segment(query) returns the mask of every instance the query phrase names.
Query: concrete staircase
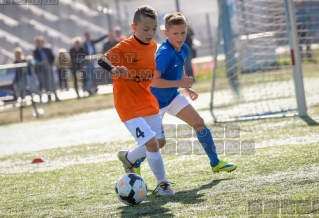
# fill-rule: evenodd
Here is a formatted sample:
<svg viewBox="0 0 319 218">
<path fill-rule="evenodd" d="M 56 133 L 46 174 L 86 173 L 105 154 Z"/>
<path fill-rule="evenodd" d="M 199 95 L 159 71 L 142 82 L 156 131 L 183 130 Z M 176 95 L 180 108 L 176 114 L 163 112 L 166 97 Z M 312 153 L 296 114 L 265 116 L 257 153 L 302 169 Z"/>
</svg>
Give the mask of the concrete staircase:
<svg viewBox="0 0 319 218">
<path fill-rule="evenodd" d="M 89 31 L 93 39 L 105 34 L 108 33 L 105 14 L 89 8 L 79 3 L 74 2 L 70 0 L 60 0 L 58 5 L 1 5 L 0 10 L 0 48 L 10 53 L 12 53 L 14 48 L 19 46 L 23 49 L 25 54 L 32 54 L 34 47 L 34 37 L 40 35 L 45 37 L 48 44 L 57 56 L 58 48 L 64 48 L 68 50 L 72 47 L 72 38 L 78 36 L 84 37 L 83 36 L 84 31 Z M 5 64 L 8 60 L 9 64 L 11 62 L 10 58 L 3 58 L 8 56 L 0 53 L 0 64 Z"/>
</svg>

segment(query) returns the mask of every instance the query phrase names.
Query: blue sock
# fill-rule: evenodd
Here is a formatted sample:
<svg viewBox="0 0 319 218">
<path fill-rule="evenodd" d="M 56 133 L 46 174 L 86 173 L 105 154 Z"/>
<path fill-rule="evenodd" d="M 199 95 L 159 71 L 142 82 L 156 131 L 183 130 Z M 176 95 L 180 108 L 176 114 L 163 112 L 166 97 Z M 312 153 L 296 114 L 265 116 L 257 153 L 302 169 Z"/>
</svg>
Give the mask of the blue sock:
<svg viewBox="0 0 319 218">
<path fill-rule="evenodd" d="M 145 157 L 143 158 L 141 158 L 137 160 L 134 166 L 134 168 L 140 168 L 141 163 L 147 158 Z"/>
<path fill-rule="evenodd" d="M 216 152 L 216 147 L 214 143 L 213 138 L 210 131 L 206 126 L 205 128 L 199 131 L 196 131 L 197 137 L 199 141 L 202 145 L 205 151 L 211 162 L 211 166 L 216 166 L 219 162 L 218 156 Z"/>
</svg>

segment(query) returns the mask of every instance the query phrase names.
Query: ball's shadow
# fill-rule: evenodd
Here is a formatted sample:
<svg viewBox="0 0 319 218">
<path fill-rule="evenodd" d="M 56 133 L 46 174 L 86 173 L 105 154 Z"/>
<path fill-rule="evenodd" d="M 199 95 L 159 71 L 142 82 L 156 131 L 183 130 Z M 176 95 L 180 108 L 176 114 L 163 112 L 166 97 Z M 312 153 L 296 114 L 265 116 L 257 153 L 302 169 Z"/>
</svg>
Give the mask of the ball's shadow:
<svg viewBox="0 0 319 218">
<path fill-rule="evenodd" d="M 230 180 L 231 178 L 222 179 L 214 180 L 207 184 L 201 186 L 201 187 L 189 190 L 182 191 L 176 192 L 176 196 L 157 196 L 152 194 L 152 190 L 149 190 L 148 195 L 146 198 L 141 204 L 132 206 L 125 206 L 118 208 L 123 210 L 121 212 L 121 217 L 142 217 L 146 216 L 153 217 L 155 216 L 160 217 L 164 216 L 167 217 L 174 217 L 170 209 L 163 207 L 166 203 L 171 202 L 178 202 L 182 204 L 198 204 L 205 201 L 204 194 L 202 193 L 199 194 L 200 191 L 209 189 L 217 185 L 222 181 L 226 180 Z M 174 189 L 174 186 L 171 187 Z"/>
</svg>

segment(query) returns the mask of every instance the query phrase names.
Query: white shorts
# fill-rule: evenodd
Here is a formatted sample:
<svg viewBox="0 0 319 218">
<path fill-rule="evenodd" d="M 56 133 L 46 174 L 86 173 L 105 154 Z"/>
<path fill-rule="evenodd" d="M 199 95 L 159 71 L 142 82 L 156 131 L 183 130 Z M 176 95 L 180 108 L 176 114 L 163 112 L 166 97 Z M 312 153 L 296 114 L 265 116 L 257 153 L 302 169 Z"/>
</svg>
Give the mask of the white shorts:
<svg viewBox="0 0 319 218">
<path fill-rule="evenodd" d="M 140 117 L 129 120 L 124 122 L 125 125 L 130 132 L 134 137 L 138 144 L 142 146 L 143 145 L 155 136 L 157 140 L 165 137 L 163 128 L 162 123 L 162 117 L 159 113 L 158 115 L 144 117 Z"/>
<path fill-rule="evenodd" d="M 184 108 L 190 104 L 186 97 L 180 94 L 179 93 L 169 105 L 161 109 L 160 108 L 160 113 L 163 118 L 166 112 L 171 115 L 174 116 L 175 116 Z"/>
</svg>

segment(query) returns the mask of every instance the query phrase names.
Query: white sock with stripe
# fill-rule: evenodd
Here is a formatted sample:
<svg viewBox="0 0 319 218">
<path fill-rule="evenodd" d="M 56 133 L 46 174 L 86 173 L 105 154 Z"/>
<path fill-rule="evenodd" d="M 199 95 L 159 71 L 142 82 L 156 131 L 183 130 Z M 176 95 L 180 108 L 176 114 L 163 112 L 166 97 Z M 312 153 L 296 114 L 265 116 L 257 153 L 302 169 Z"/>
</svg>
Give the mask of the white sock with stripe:
<svg viewBox="0 0 319 218">
<path fill-rule="evenodd" d="M 164 181 L 165 182 L 167 182 L 167 178 L 166 180 L 164 165 L 162 157 L 160 151 L 154 152 L 152 152 L 146 151 L 146 156 L 151 169 L 155 177 L 156 177 L 157 183 L 158 184 Z"/>
<path fill-rule="evenodd" d="M 133 165 L 138 159 L 146 157 L 146 147 L 145 145 L 139 146 L 141 145 L 138 145 L 127 154 L 127 158 Z"/>
</svg>

